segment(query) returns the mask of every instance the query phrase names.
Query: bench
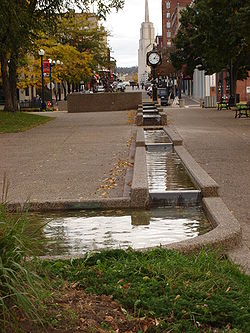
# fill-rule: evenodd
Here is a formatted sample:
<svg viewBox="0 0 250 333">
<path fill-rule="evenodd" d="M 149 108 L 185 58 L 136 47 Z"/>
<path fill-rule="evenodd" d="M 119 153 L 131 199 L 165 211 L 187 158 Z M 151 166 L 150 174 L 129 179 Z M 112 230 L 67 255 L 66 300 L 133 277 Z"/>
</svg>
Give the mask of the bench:
<svg viewBox="0 0 250 333">
<path fill-rule="evenodd" d="M 248 112 L 250 109 L 250 102 L 249 100 L 246 104 L 240 103 L 236 104 L 235 113 L 235 118 L 241 118 L 241 116 L 249 117 Z"/>
<path fill-rule="evenodd" d="M 227 102 L 217 102 L 217 110 L 228 109 L 226 110 L 230 109 L 230 104 Z"/>
</svg>

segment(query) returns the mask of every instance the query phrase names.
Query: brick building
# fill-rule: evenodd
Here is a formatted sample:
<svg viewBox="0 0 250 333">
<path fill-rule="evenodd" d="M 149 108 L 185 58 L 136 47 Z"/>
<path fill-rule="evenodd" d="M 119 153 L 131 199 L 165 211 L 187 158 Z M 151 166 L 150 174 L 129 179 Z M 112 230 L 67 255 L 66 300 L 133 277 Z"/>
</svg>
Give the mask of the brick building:
<svg viewBox="0 0 250 333">
<path fill-rule="evenodd" d="M 181 15 L 180 14 L 181 10 L 183 9 L 193 1 L 191 0 L 162 0 L 162 39 L 163 47 L 171 47 L 172 45 L 172 39 L 176 34 L 180 25 L 180 24 L 179 20 Z"/>
</svg>

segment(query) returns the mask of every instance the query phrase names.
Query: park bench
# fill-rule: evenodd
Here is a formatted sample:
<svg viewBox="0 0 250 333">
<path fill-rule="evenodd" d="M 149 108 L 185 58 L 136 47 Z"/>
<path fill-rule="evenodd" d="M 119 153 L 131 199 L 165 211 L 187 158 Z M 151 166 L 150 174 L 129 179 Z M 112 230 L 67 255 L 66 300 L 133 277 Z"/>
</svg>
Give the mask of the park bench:
<svg viewBox="0 0 250 333">
<path fill-rule="evenodd" d="M 221 101 L 222 102 L 217 102 L 217 110 L 219 110 L 226 109 L 226 110 L 230 109 L 230 105 L 229 102 Z"/>
<path fill-rule="evenodd" d="M 248 115 L 250 108 L 250 101 L 246 102 L 248 103 L 240 103 L 236 104 L 235 113 L 235 118 L 241 118 L 241 116 L 249 117 L 249 113 Z"/>
</svg>

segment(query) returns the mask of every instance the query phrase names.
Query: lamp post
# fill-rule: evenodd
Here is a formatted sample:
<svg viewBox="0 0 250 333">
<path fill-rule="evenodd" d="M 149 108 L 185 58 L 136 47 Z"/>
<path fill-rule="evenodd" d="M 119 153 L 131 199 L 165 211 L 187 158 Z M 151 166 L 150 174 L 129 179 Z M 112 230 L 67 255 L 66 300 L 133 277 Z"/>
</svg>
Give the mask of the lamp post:
<svg viewBox="0 0 250 333">
<path fill-rule="evenodd" d="M 55 61 L 51 61 L 53 60 L 49 58 L 48 60 L 49 62 L 49 68 L 50 72 L 49 70 L 50 86 L 50 104 L 52 108 L 53 106 L 53 99 L 52 92 L 53 94 L 52 89 L 52 66 L 55 66 Z"/>
<path fill-rule="evenodd" d="M 42 94 L 41 98 L 42 96 L 41 107 L 41 111 L 46 110 L 45 98 L 44 95 L 44 76 L 43 61 L 43 57 L 45 53 L 46 52 L 42 49 L 41 48 L 38 52 L 38 53 L 41 58 L 41 67 L 42 83 Z"/>
<path fill-rule="evenodd" d="M 57 86 L 58 88 L 58 96 L 60 102 L 61 100 L 61 84 L 59 81 Z M 57 60 L 56 63 L 56 65 L 61 65 L 62 67 L 63 63 L 63 62 L 59 60 Z"/>
<path fill-rule="evenodd" d="M 50 65 L 49 69 L 50 69 L 49 75 L 50 81 L 50 99 L 51 107 L 53 107 L 53 95 L 52 78 L 52 67 L 54 67 L 56 65 L 64 65 L 62 64 L 64 63 L 59 60 L 55 60 L 57 61 L 50 59 L 48 59 Z M 61 95 L 61 90 L 60 93 Z M 60 91 L 60 88 L 59 89 Z"/>
</svg>

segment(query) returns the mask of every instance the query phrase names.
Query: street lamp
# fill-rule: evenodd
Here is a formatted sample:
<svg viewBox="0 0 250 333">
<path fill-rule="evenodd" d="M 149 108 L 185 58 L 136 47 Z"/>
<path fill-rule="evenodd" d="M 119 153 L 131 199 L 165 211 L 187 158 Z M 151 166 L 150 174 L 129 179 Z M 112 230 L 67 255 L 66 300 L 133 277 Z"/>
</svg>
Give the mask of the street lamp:
<svg viewBox="0 0 250 333">
<path fill-rule="evenodd" d="M 42 49 L 41 48 L 38 52 L 38 53 L 41 58 L 41 67 L 42 83 L 42 94 L 41 98 L 42 96 L 41 107 L 41 111 L 46 110 L 45 98 L 44 95 L 44 76 L 43 61 L 43 57 L 45 53 L 46 52 Z"/>
<path fill-rule="evenodd" d="M 61 100 L 61 84 L 59 81 L 57 85 L 58 91 L 58 96 L 60 102 Z M 57 59 L 56 64 L 62 66 L 63 64 L 63 62 L 59 60 L 58 61 Z"/>
<path fill-rule="evenodd" d="M 53 60 L 49 58 L 48 61 L 49 61 L 49 65 L 50 73 L 49 71 L 50 85 L 50 103 L 51 107 L 53 107 L 53 103 L 52 88 L 52 66 L 55 66 L 55 61 L 51 61 Z"/>
<path fill-rule="evenodd" d="M 52 67 L 56 65 L 63 65 L 63 62 L 59 61 L 61 60 L 56 60 L 56 61 L 49 58 L 48 60 L 50 65 L 49 70 L 50 68 L 49 78 L 50 76 L 50 99 L 51 107 L 53 107 L 53 98 L 52 94 L 53 96 L 52 80 Z M 60 88 L 59 89 L 60 91 Z"/>
</svg>

